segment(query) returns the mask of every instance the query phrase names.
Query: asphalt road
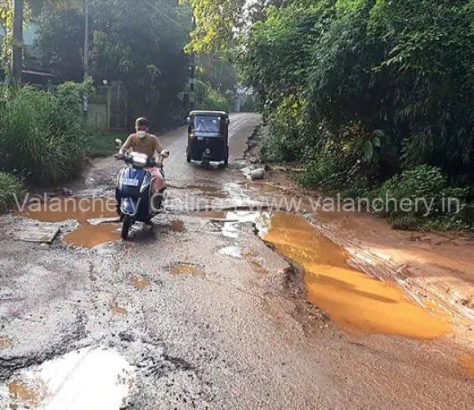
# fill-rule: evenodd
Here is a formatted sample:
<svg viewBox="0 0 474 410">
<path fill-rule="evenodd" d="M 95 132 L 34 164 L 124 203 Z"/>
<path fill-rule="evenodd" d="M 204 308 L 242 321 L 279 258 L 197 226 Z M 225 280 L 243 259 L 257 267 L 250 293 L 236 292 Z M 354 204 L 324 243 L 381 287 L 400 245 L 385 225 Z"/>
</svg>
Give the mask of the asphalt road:
<svg viewBox="0 0 474 410">
<path fill-rule="evenodd" d="M 285 260 L 262 242 L 251 223 L 225 227 L 219 214 L 197 214 L 183 208 L 189 202 L 205 204 L 221 200 L 225 204 L 241 204 L 251 199 L 253 192 L 241 170 L 247 140 L 261 120 L 257 115 L 238 114 L 231 117 L 231 164 L 229 168 L 207 170 L 185 162 L 185 128 L 161 136 L 163 143 L 172 152 L 165 169 L 170 185 L 170 199 L 182 199 L 156 218 L 154 230 L 138 228 L 127 243 L 116 241 L 89 249 L 68 245 L 63 239 L 75 226 L 74 221 L 63 222 L 61 235 L 52 245 L 34 244 L 11 239 L 26 222 L 22 216 L 8 215 L 0 218 L 0 408 L 93 409 L 182 409 L 201 408 L 224 409 L 337 409 L 395 408 L 400 409 L 471 408 L 474 401 L 474 379 L 463 372 L 448 340 L 422 341 L 393 336 L 369 335 L 340 329 L 321 311 L 297 296 L 300 276 Z M 78 194 L 109 193 L 113 187 L 113 178 L 120 165 L 110 158 L 97 162 L 73 188 Z"/>
</svg>

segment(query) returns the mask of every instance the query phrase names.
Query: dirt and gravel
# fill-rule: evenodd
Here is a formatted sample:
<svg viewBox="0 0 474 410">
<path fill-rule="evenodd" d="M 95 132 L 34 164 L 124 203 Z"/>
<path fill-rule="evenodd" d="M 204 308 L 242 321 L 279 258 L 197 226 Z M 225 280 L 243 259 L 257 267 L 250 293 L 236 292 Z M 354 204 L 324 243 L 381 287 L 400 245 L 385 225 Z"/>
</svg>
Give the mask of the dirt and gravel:
<svg viewBox="0 0 474 410">
<path fill-rule="evenodd" d="M 282 180 L 251 182 L 245 176 L 248 164 L 244 157 L 248 139 L 261 121 L 258 115 L 238 114 L 231 116 L 231 163 L 229 169 L 205 169 L 185 162 L 186 131 L 183 127 L 161 137 L 172 156 L 165 167 L 170 187 L 166 211 L 155 219 L 154 229 L 138 227 L 126 243 L 104 233 L 99 245 L 88 243 L 82 246 L 66 237 L 77 229 L 77 219 L 53 222 L 60 228 L 60 234 L 50 245 L 16 240 L 15 232 L 26 224 L 43 224 L 14 213 L 0 218 L 0 409 L 107 409 L 270 408 L 274 409 L 393 408 L 471 408 L 474 398 L 471 352 L 455 338 L 457 326 L 451 325 L 448 333 L 428 339 L 365 331 L 357 326 L 344 326 L 307 299 L 305 276 L 297 257 L 284 251 L 298 249 L 304 254 L 319 250 L 299 243 L 300 248 L 275 245 L 281 237 L 258 236 L 256 227 L 267 226 L 272 215 L 226 211 L 235 205 L 241 209 L 254 204 L 260 194 L 284 187 Z M 69 187 L 76 196 L 111 196 L 119 163 L 111 158 L 95 161 L 81 180 Z M 359 297 L 369 296 L 384 304 L 392 301 L 356 290 Z M 316 259 L 310 261 L 331 266 L 331 261 Z M 99 234 L 93 229 L 84 236 L 95 237 Z"/>
</svg>

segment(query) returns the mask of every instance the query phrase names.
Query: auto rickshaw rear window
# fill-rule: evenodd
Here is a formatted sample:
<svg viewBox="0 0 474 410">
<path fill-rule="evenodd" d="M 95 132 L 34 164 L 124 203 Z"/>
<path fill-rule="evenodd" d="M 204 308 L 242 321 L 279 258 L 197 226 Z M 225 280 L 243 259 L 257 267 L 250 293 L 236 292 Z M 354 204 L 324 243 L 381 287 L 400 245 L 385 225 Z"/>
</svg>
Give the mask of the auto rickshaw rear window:
<svg viewBox="0 0 474 410">
<path fill-rule="evenodd" d="M 194 119 L 194 129 L 196 133 L 209 134 L 214 135 L 220 133 L 221 121 L 220 117 L 212 116 L 196 116 Z"/>
</svg>

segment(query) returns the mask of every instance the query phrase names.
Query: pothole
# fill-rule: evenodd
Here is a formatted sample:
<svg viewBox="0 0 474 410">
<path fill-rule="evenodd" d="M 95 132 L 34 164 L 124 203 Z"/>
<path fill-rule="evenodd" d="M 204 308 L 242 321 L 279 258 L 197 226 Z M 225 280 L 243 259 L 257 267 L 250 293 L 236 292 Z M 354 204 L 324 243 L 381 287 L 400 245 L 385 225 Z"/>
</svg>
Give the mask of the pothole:
<svg viewBox="0 0 474 410">
<path fill-rule="evenodd" d="M 241 211 L 233 212 L 231 211 L 226 213 L 226 219 L 223 223 L 222 233 L 225 237 L 229 238 L 234 239 L 238 238 L 240 234 L 240 225 L 245 224 L 250 224 L 254 226 L 259 232 L 263 232 L 266 230 L 267 222 L 270 215 L 266 213 Z"/>
<path fill-rule="evenodd" d="M 108 223 L 93 225 L 87 222 L 82 222 L 76 230 L 65 236 L 64 241 L 70 245 L 88 248 L 93 248 L 99 245 L 114 242 L 120 240 L 120 225 L 115 223 Z"/>
<path fill-rule="evenodd" d="M 111 307 L 113 308 L 112 309 L 113 313 L 119 316 L 124 316 L 128 315 L 128 310 L 124 307 L 116 305 Z"/>
<path fill-rule="evenodd" d="M 175 275 L 188 275 L 201 274 L 203 273 L 202 269 L 198 266 L 193 264 L 185 263 L 175 263 L 177 264 L 173 264 L 170 268 L 170 272 Z"/>
<path fill-rule="evenodd" d="M 272 218 L 269 231 L 262 236 L 265 241 L 273 245 L 279 253 L 291 260 L 305 271 L 304 279 L 307 299 L 310 303 L 322 309 L 338 324 L 343 327 L 352 327 L 368 333 L 391 334 L 420 339 L 434 339 L 449 333 L 451 329 L 449 322 L 441 312 L 418 304 L 409 298 L 401 288 L 391 283 L 385 283 L 373 278 L 349 265 L 348 257 L 340 247 L 326 238 L 302 217 L 294 214 L 275 213 Z"/>
<path fill-rule="evenodd" d="M 9 348 L 13 346 L 13 342 L 11 338 L 7 336 L 1 335 L 0 336 L 0 348 L 4 349 L 5 348 Z"/>
<path fill-rule="evenodd" d="M 209 219 L 225 219 L 227 214 L 227 212 L 226 211 L 222 211 L 216 210 L 218 211 L 200 211 L 192 213 L 192 216 Z"/>
<path fill-rule="evenodd" d="M 82 198 L 73 197 L 69 198 L 54 198 L 45 202 L 35 201 L 28 206 L 20 215 L 42 222 L 63 222 L 71 220 L 76 220 L 79 224 L 76 230 L 65 236 L 65 242 L 71 245 L 88 248 L 92 248 L 99 245 L 116 241 L 120 239 L 119 224 L 115 223 L 90 223 L 90 221 L 96 221 L 105 220 L 117 217 L 115 199 L 111 198 Z"/>
<path fill-rule="evenodd" d="M 131 284 L 138 290 L 144 290 L 150 287 L 151 286 L 151 282 L 150 279 L 146 278 L 137 277 L 133 279 L 132 278 Z"/>
<path fill-rule="evenodd" d="M 204 196 L 214 198 L 222 198 L 224 199 L 229 197 L 229 193 L 225 191 L 222 190 L 222 188 L 216 186 L 208 185 L 190 185 L 186 187 L 186 189 L 198 191 Z"/>
<path fill-rule="evenodd" d="M 186 231 L 185 223 L 183 221 L 179 220 L 173 220 L 175 221 L 171 221 L 170 226 L 171 231 L 175 232 L 182 233 Z"/>
<path fill-rule="evenodd" d="M 461 363 L 467 374 L 471 376 L 474 376 L 474 354 L 465 354 L 461 359 Z"/>
<path fill-rule="evenodd" d="M 231 247 L 226 247 L 219 250 L 218 253 L 221 255 L 231 257 L 237 259 L 242 259 L 243 256 L 241 251 L 239 247 L 235 246 L 229 246 Z"/>
<path fill-rule="evenodd" d="M 119 410 L 128 405 L 130 396 L 135 393 L 135 369 L 116 351 L 111 349 L 93 348 L 86 348 L 46 362 L 39 366 L 21 371 L 11 379 L 9 383 L 0 388 L 1 394 L 7 398 L 7 404 L 9 409 L 76 410 Z"/>
</svg>

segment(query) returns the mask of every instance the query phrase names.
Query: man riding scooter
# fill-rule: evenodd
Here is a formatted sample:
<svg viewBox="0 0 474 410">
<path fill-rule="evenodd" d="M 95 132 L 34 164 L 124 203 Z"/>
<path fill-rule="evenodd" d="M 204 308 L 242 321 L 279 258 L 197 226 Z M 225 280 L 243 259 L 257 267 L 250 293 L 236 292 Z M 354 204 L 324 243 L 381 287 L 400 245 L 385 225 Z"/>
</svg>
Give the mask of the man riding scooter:
<svg viewBox="0 0 474 410">
<path fill-rule="evenodd" d="M 161 156 L 164 151 L 159 139 L 155 135 L 149 134 L 149 122 L 146 118 L 142 117 L 137 119 L 135 125 L 136 133 L 129 136 L 125 143 L 121 148 L 119 152 L 118 158 L 122 159 L 126 153 L 131 151 L 146 154 L 150 159 L 156 156 Z M 158 163 L 159 167 L 151 167 L 146 169 L 152 176 L 154 180 L 153 187 L 153 194 L 160 193 L 165 187 L 164 175 L 160 164 Z"/>
<path fill-rule="evenodd" d="M 145 118 L 139 118 L 136 122 L 136 133 L 131 135 L 120 149 L 119 154 L 115 157 L 124 161 L 130 166 L 121 171 L 118 178 L 118 184 L 116 192 L 118 211 L 124 223 L 122 236 L 126 239 L 131 225 L 137 221 L 151 224 L 152 217 L 157 214 L 162 204 L 163 195 L 166 187 L 163 172 L 162 161 L 169 156 L 169 152 L 163 149 L 157 137 L 149 133 L 149 121 Z"/>
</svg>

